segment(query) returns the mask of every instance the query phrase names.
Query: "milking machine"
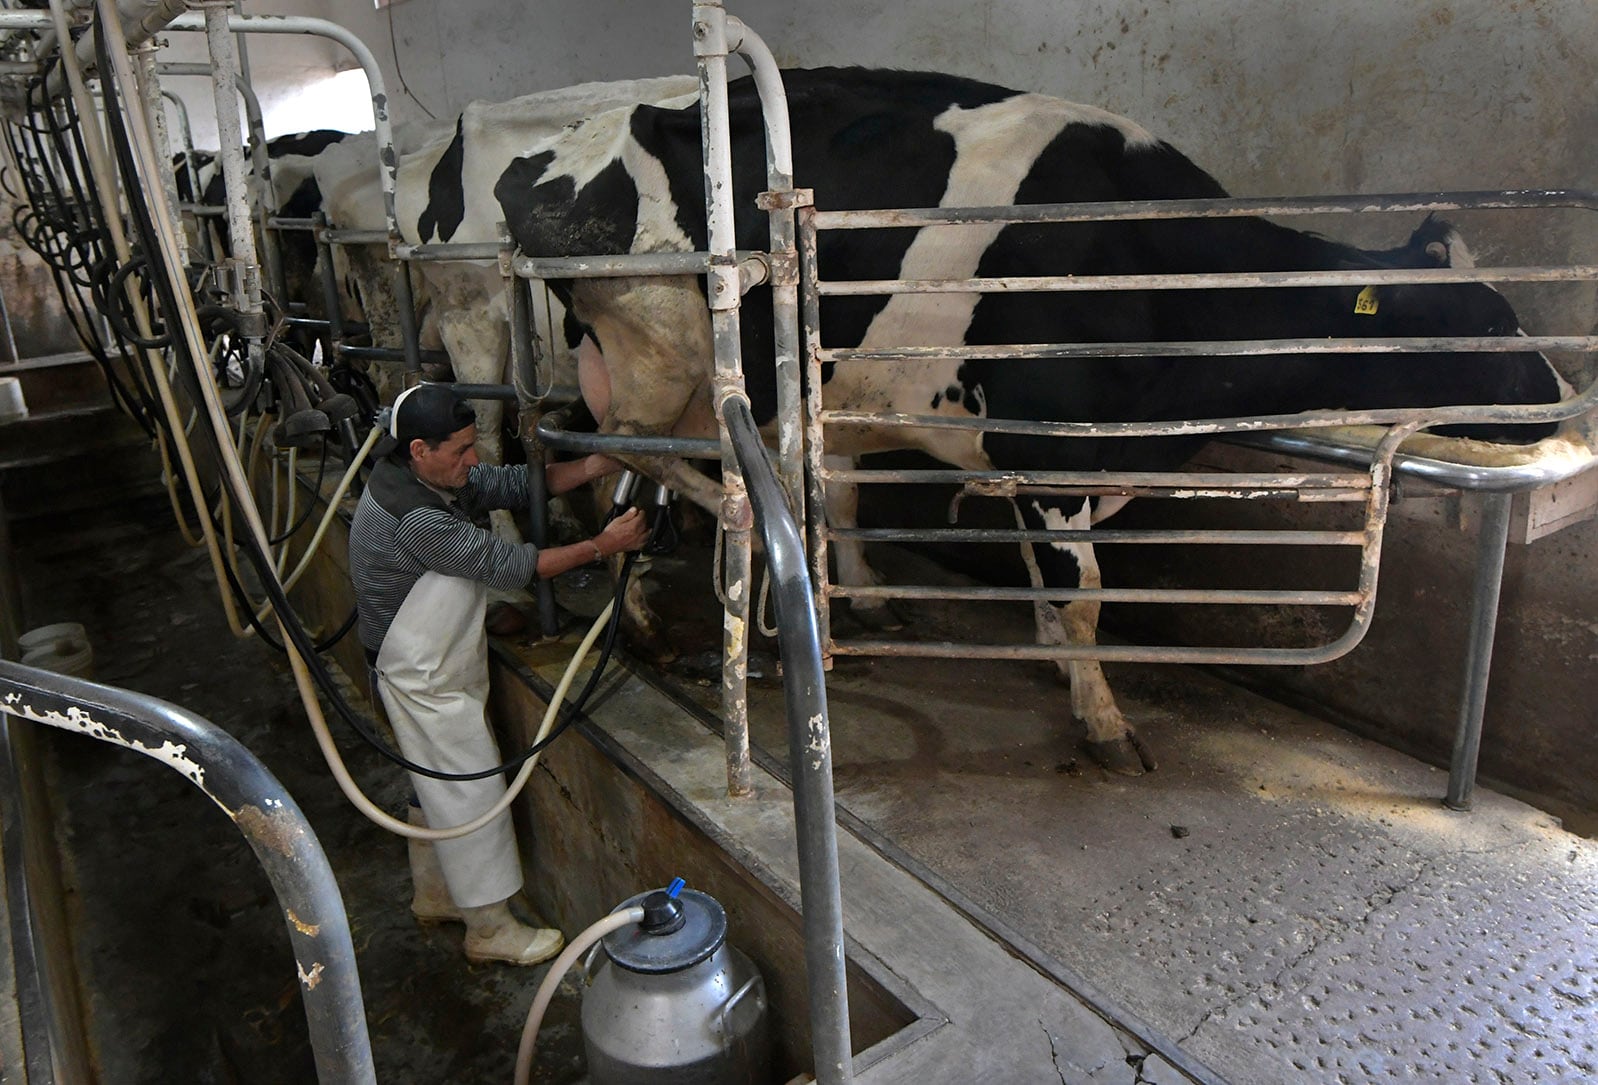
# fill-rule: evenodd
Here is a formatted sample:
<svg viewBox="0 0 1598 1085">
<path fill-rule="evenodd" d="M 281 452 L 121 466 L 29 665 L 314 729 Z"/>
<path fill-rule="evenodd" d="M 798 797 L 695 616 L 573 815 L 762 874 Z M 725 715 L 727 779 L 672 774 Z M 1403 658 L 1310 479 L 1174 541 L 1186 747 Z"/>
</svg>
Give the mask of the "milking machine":
<svg viewBox="0 0 1598 1085">
<path fill-rule="evenodd" d="M 275 422 L 269 436 L 275 446 L 304 450 L 342 437 L 350 460 L 338 497 L 348 488 L 379 434 L 376 429 L 357 449 L 353 421 L 362 410 L 341 383 L 269 333 L 258 351 L 239 315 L 215 305 L 181 306 L 195 280 L 176 273 L 172 225 L 163 205 L 143 200 L 144 172 L 162 168 L 132 107 L 126 120 L 109 99 L 105 111 L 112 155 L 93 156 L 98 135 L 85 144 L 73 100 L 47 105 L 36 82 L 32 120 L 8 133 L 13 158 L 36 168 L 18 171 L 34 212 L 24 236 L 49 261 L 88 346 L 97 345 L 93 313 L 116 312 L 105 322 L 131 376 L 131 390 L 120 394 L 160 437 L 165 460 L 168 443 L 179 452 L 191 508 L 199 519 L 234 633 L 255 632 L 278 648 L 263 623 L 273 613 L 292 648 L 290 657 L 312 727 L 340 787 L 364 815 L 400 835 L 439 840 L 473 831 L 500 811 L 492 811 L 468 825 L 436 828 L 413 826 L 385 814 L 362 797 L 340 759 L 321 714 L 317 688 L 362 738 L 406 770 L 447 779 L 484 777 L 523 767 L 505 805 L 530 775 L 534 756 L 573 720 L 597 684 L 615 642 L 617 605 L 608 605 L 575 656 L 532 747 L 499 766 L 473 774 L 443 774 L 410 762 L 388 748 L 373 726 L 346 703 L 320 655 L 332 641 L 315 642 L 288 605 L 286 591 L 307 569 L 310 551 L 287 579 L 270 549 L 289 533 L 262 530 L 229 425 L 252 405 L 259 404 Z M 186 434 L 203 417 L 201 431 L 224 470 L 216 494 L 202 492 Z M 566 690 L 598 635 L 609 626 L 602 657 L 580 699 L 559 727 L 553 725 Z M 106 42 L 120 37 L 114 28 L 96 35 L 97 58 L 108 87 L 131 104 L 138 97 Z M 183 426 L 166 384 L 167 370 L 159 352 L 169 352 L 190 364 L 174 366 L 171 376 L 185 384 L 196 412 Z M 663 491 L 655 492 L 651 552 L 662 552 L 674 534 Z M 254 567 L 267 605 L 254 606 L 234 566 L 236 547 Z M 120 217 L 103 195 L 120 173 L 134 230 L 124 242 Z M 179 474 L 168 468 L 170 491 L 181 521 Z M 211 365 L 216 393 L 198 378 L 197 362 Z M 234 539 L 231 510 L 238 509 L 250 529 Z M 313 547 L 321 540 L 336 506 L 335 497 L 317 530 Z M 95 166 L 91 179 L 68 167 L 85 160 Z M 107 235 L 118 240 L 116 259 L 102 252 Z M 618 584 L 618 599 L 633 565 L 630 554 Z M 84 303 L 80 287 L 88 284 L 95 306 Z M 86 280 L 81 268 L 102 269 Z M 296 528 L 291 510 L 284 526 Z"/>
</svg>

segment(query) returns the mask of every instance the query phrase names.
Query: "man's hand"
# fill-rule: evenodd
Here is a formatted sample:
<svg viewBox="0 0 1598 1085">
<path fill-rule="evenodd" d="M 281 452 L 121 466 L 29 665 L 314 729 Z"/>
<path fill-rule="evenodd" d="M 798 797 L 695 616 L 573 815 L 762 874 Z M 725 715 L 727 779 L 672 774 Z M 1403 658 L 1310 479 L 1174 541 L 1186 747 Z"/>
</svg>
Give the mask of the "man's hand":
<svg viewBox="0 0 1598 1085">
<path fill-rule="evenodd" d="M 649 533 L 649 525 L 641 509 L 633 506 L 608 524 L 594 540 L 594 544 L 602 557 L 626 551 L 639 550 L 647 540 Z"/>
</svg>

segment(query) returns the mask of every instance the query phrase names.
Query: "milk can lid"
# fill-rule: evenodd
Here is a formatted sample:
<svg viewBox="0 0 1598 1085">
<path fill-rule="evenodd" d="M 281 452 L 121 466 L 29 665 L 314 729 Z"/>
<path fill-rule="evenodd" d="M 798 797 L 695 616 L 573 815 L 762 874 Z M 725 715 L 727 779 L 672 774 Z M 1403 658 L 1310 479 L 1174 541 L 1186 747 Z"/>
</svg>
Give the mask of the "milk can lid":
<svg viewBox="0 0 1598 1085">
<path fill-rule="evenodd" d="M 706 960 L 724 944 L 727 930 L 726 914 L 720 903 L 706 893 L 684 889 L 672 900 L 663 889 L 640 894 L 621 903 L 617 910 L 638 906 L 644 907 L 646 914 L 643 922 L 625 926 L 606 935 L 603 944 L 610 959 L 619 966 L 635 973 L 660 974 L 681 971 Z"/>
</svg>

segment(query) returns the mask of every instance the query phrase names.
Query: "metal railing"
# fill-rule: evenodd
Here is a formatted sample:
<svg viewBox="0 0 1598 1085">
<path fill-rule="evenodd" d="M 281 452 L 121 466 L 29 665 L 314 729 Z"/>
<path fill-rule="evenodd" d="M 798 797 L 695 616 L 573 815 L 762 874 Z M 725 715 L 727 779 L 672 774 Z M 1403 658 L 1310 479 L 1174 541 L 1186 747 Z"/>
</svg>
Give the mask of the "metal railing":
<svg viewBox="0 0 1598 1085">
<path fill-rule="evenodd" d="M 1352 650 L 1367 629 L 1375 589 L 1388 482 L 1399 441 L 1390 437 L 1361 455 L 1365 478 L 1344 473 L 1277 477 L 1182 472 L 1149 474 L 1079 471 L 834 470 L 824 464 L 826 429 L 863 426 L 1076 438 L 1220 435 L 1375 424 L 1395 425 L 1400 438 L 1425 425 L 1471 421 L 1548 421 L 1574 417 L 1592 408 L 1597 391 L 1553 407 L 1479 407 L 1307 412 L 1289 415 L 1165 422 L 1066 422 L 925 415 L 885 415 L 830 409 L 821 402 L 820 366 L 846 360 L 864 363 L 978 357 L 1003 360 L 1167 356 L 1200 357 L 1306 353 L 1402 353 L 1447 350 L 1522 351 L 1535 349 L 1598 352 L 1598 337 L 1586 336 L 1095 343 L 1004 344 L 993 346 L 829 348 L 822 346 L 821 298 L 862 294 L 1105 291 L 1369 284 L 1375 277 L 1402 282 L 1595 281 L 1598 267 L 1571 267 L 1089 276 L 992 277 L 961 280 L 828 281 L 820 272 L 817 236 L 821 230 L 1193 217 L 1417 208 L 1598 206 L 1590 193 L 1549 192 L 1304 200 L 1217 200 L 840 212 L 800 211 L 810 375 L 809 455 L 814 478 L 850 484 L 917 483 L 961 485 L 963 494 L 1014 497 L 1022 494 L 1366 500 L 1365 522 L 1359 531 L 1185 532 L 858 529 L 816 525 L 811 568 L 823 587 L 823 627 L 830 650 L 842 654 L 988 658 L 1111 659 L 1174 662 L 1256 663 L 1323 662 Z M 1362 549 L 1358 584 L 1349 592 L 1067 589 L 963 589 L 835 585 L 826 580 L 826 547 L 833 540 L 921 542 L 1357 545 Z M 1354 608 L 1348 631 L 1326 643 L 1309 647 L 1244 649 L 1127 645 L 1079 646 L 933 644 L 833 639 L 826 602 L 834 598 L 923 598 L 1347 606 Z"/>
<path fill-rule="evenodd" d="M 818 1074 L 818 1080 L 847 1082 L 851 1056 L 832 771 L 830 730 L 820 638 L 802 538 L 776 474 L 769 463 L 747 400 L 735 395 L 723 401 L 723 413 L 736 456 L 745 477 L 774 583 L 773 597 L 778 627 L 788 734 L 814 1056 L 817 1067 L 832 1067 L 832 1074 Z"/>
<path fill-rule="evenodd" d="M 0 659 L 0 711 L 12 717 L 73 732 L 148 756 L 183 776 L 229 816 L 246 839 L 267 874 L 280 904 L 294 954 L 319 1082 L 362 1085 L 376 1081 L 354 951 L 342 898 L 325 854 L 294 799 L 256 757 L 231 736 L 204 719 L 170 702 Z"/>
</svg>

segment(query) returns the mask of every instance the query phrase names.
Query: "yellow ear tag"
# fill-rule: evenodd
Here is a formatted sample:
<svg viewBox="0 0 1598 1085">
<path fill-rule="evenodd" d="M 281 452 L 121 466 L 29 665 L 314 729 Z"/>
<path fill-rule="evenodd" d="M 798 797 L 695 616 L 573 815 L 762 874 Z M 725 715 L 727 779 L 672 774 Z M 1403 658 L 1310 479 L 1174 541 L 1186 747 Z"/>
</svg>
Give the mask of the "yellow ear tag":
<svg viewBox="0 0 1598 1085">
<path fill-rule="evenodd" d="M 1354 308 L 1355 314 L 1372 315 L 1378 311 L 1378 303 L 1377 288 L 1372 285 L 1364 288 L 1357 297 Z"/>
</svg>

